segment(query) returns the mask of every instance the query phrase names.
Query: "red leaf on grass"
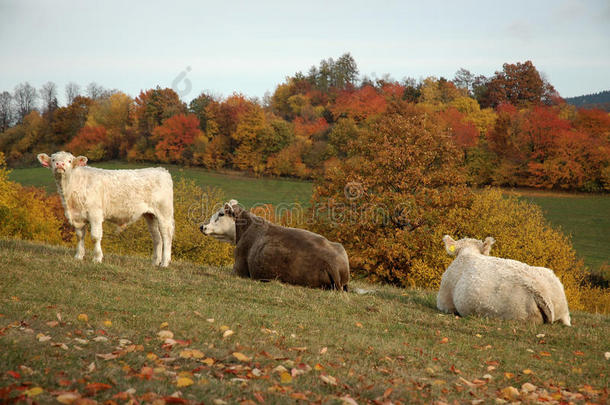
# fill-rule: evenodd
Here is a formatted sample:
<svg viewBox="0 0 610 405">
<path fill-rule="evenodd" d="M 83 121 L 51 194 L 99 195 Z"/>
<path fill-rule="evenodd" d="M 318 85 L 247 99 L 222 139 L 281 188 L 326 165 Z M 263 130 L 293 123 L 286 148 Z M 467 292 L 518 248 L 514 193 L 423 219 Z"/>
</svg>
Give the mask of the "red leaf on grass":
<svg viewBox="0 0 610 405">
<path fill-rule="evenodd" d="M 10 370 L 5 373 L 16 379 L 20 379 L 21 377 L 21 375 L 17 372 Z"/>
<path fill-rule="evenodd" d="M 87 385 L 86 384 L 85 389 L 89 394 L 94 394 L 100 391 L 102 391 L 111 388 L 112 386 L 108 384 L 102 383 L 91 383 Z"/>
</svg>

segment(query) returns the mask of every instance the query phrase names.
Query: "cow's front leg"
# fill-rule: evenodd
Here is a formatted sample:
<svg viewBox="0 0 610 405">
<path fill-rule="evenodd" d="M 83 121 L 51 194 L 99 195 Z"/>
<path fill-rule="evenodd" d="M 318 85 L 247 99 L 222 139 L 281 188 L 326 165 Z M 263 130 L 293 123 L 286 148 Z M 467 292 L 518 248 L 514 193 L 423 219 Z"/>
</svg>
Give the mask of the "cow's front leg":
<svg viewBox="0 0 610 405">
<path fill-rule="evenodd" d="M 80 228 L 78 227 L 75 228 L 75 232 L 78 240 L 76 253 L 74 257 L 78 260 L 82 260 L 84 256 L 85 252 L 85 238 L 84 240 L 86 233 L 86 225 L 82 225 Z"/>
<path fill-rule="evenodd" d="M 103 219 L 99 217 L 98 218 L 90 220 L 91 228 L 91 237 L 94 244 L 94 252 L 93 261 L 97 263 L 101 263 L 103 258 L 103 253 L 101 247 L 101 242 L 103 231 L 102 225 Z"/>
</svg>

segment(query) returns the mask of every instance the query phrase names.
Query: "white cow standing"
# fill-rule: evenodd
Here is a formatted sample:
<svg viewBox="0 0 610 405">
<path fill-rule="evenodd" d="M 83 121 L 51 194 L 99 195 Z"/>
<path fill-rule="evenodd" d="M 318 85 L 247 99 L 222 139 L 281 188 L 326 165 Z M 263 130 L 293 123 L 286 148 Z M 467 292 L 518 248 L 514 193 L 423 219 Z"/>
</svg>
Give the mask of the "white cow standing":
<svg viewBox="0 0 610 405">
<path fill-rule="evenodd" d="M 42 153 L 36 156 L 42 165 L 52 170 L 65 213 L 70 224 L 75 227 L 78 243 L 75 258 L 82 261 L 85 253 L 84 242 L 87 222 L 91 227 L 91 237 L 94 244 L 94 262 L 101 262 L 103 257 L 101 246 L 103 220 L 107 220 L 123 228 L 136 221 L 142 216 L 146 219 L 153 241 L 153 264 L 165 267 L 169 265 L 171 258 L 171 249 L 174 230 L 173 205 L 173 184 L 170 173 L 165 168 L 149 168 L 133 170 L 107 170 L 85 166 L 88 159 L 84 156 L 75 157 L 70 153 L 62 151 L 50 155 Z"/>
<path fill-rule="evenodd" d="M 449 313 L 457 313 L 462 316 L 477 315 L 507 319 L 552 323 L 559 320 L 567 326 L 571 325 L 569 310 L 563 286 L 552 270 L 541 267 L 534 267 L 518 261 L 489 256 L 491 247 L 495 241 L 491 236 L 483 241 L 467 238 L 456 241 L 446 234 L 443 239 L 447 253 L 456 258 L 443 274 L 437 300 L 437 309 Z"/>
</svg>

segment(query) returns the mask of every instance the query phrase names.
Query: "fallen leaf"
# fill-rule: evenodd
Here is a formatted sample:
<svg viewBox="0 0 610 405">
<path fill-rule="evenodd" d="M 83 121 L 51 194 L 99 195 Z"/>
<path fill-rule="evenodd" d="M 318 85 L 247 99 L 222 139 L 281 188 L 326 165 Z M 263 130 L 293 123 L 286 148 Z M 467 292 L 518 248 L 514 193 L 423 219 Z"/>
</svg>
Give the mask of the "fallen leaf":
<svg viewBox="0 0 610 405">
<path fill-rule="evenodd" d="M 336 378 L 330 375 L 326 375 L 322 374 L 321 373 L 320 378 L 324 383 L 331 385 L 337 385 L 337 381 Z"/>
<path fill-rule="evenodd" d="M 514 377 L 514 374 L 509 372 L 505 372 L 504 375 L 504 376 L 506 379 L 510 379 Z"/>
<path fill-rule="evenodd" d="M 358 403 L 352 398 L 348 395 L 345 396 L 340 398 L 343 404 L 350 405 L 358 405 Z"/>
<path fill-rule="evenodd" d="M 46 325 L 50 327 L 55 327 L 60 323 L 57 321 L 48 321 L 50 322 L 46 322 Z"/>
<path fill-rule="evenodd" d="M 292 381 L 292 377 L 290 373 L 286 372 L 282 372 L 280 375 L 280 382 L 284 384 L 293 382 Z"/>
<path fill-rule="evenodd" d="M 16 379 L 20 379 L 21 377 L 21 375 L 17 372 L 10 370 L 5 373 L 12 377 Z"/>
<path fill-rule="evenodd" d="M 320 371 L 324 369 L 324 367 L 319 363 L 317 363 L 314 367 L 315 370 Z"/>
<path fill-rule="evenodd" d="M 71 404 L 81 397 L 79 394 L 73 393 L 64 393 L 62 394 L 61 394 L 55 398 L 59 403 L 66 404 Z"/>
<path fill-rule="evenodd" d="M 221 332 L 223 332 L 230 329 L 230 327 L 226 325 L 221 325 L 220 328 L 219 328 Z"/>
<path fill-rule="evenodd" d="M 160 326 L 160 329 L 164 329 L 168 327 L 169 326 L 168 322 L 162 322 Z"/>
<path fill-rule="evenodd" d="M 230 336 L 234 334 L 234 332 L 230 329 L 226 330 L 225 330 L 223 334 L 223 338 L 229 337 Z"/>
<path fill-rule="evenodd" d="M 202 360 L 203 363 L 209 366 L 212 366 L 215 362 L 215 360 L 211 358 L 204 358 L 206 359 Z"/>
<path fill-rule="evenodd" d="M 34 397 L 44 392 L 44 390 L 42 387 L 36 386 L 24 391 L 24 395 L 25 395 L 28 397 Z"/>
<path fill-rule="evenodd" d="M 610 360 L 610 352 L 606 352 L 605 351 L 604 356 L 606 360 Z"/>
<path fill-rule="evenodd" d="M 110 360 L 115 359 L 119 356 L 116 354 L 112 353 L 108 353 L 106 354 L 96 354 L 96 356 L 105 360 Z"/>
<path fill-rule="evenodd" d="M 52 338 L 51 336 L 42 334 L 43 333 L 40 333 L 36 335 L 37 340 L 40 342 L 45 342 L 51 340 Z"/>
<path fill-rule="evenodd" d="M 82 313 L 77 316 L 77 319 L 82 322 L 88 322 L 89 319 L 87 314 Z"/>
<path fill-rule="evenodd" d="M 113 386 L 103 383 L 90 383 L 85 386 L 85 390 L 90 394 L 92 395 L 97 393 L 97 392 L 109 389 Z"/>
<path fill-rule="evenodd" d="M 233 352 L 232 355 L 238 360 L 244 362 L 250 361 L 252 359 L 242 353 L 238 352 Z"/>
<path fill-rule="evenodd" d="M 108 340 L 109 339 L 103 336 L 98 336 L 94 338 L 93 337 L 93 341 L 98 342 L 107 342 Z"/>
<path fill-rule="evenodd" d="M 74 341 L 82 345 L 85 345 L 89 343 L 89 341 L 85 339 L 79 338 L 74 338 Z"/>
<path fill-rule="evenodd" d="M 195 349 L 185 349 L 180 352 L 180 357 L 183 358 L 194 358 L 199 359 L 204 357 L 204 353 L 199 350 Z"/>
<path fill-rule="evenodd" d="M 584 354 L 584 352 L 580 351 L 574 351 L 573 354 L 577 356 L 583 356 Z"/>
<path fill-rule="evenodd" d="M 176 383 L 177 387 L 184 387 L 192 385 L 194 383 L 192 379 L 187 377 L 178 377 Z"/>
<path fill-rule="evenodd" d="M 527 393 L 534 392 L 537 388 L 536 386 L 530 383 L 524 383 L 521 388 L 522 391 Z"/>
<path fill-rule="evenodd" d="M 536 335 L 537 338 L 541 338 L 545 337 L 545 334 L 541 333 Z"/>
<path fill-rule="evenodd" d="M 158 338 L 163 340 L 168 339 L 172 339 L 174 336 L 173 332 L 172 332 L 169 330 L 162 330 L 157 333 Z"/>
<path fill-rule="evenodd" d="M 440 341 L 441 344 L 444 344 L 449 342 L 449 338 L 447 337 L 443 337 Z"/>
<path fill-rule="evenodd" d="M 356 327 L 363 328 L 363 327 L 362 323 L 358 322 L 356 322 L 355 325 Z"/>
<path fill-rule="evenodd" d="M 319 353 L 321 354 L 321 355 L 326 353 L 328 349 L 327 347 L 323 347 L 320 351 Z"/>
<path fill-rule="evenodd" d="M 502 397 L 508 400 L 512 401 L 519 397 L 520 393 L 519 392 L 515 387 L 509 386 L 504 388 L 500 391 L 502 395 Z"/>
<path fill-rule="evenodd" d="M 524 369 L 522 372 L 527 375 L 531 374 L 534 372 L 530 369 Z"/>
<path fill-rule="evenodd" d="M 215 319 L 213 318 L 209 318 L 205 320 L 210 323 L 214 323 L 215 321 Z"/>
<path fill-rule="evenodd" d="M 280 365 L 279 365 L 273 369 L 272 372 L 276 373 L 280 373 L 287 372 L 287 370 L 284 366 Z"/>
<path fill-rule="evenodd" d="M 95 371 L 96 367 L 95 362 L 91 362 L 88 367 L 88 369 L 87 367 L 88 373 L 93 373 L 91 372 Z"/>
<path fill-rule="evenodd" d="M 104 320 L 103 323 L 104 326 L 108 327 L 112 326 L 112 321 L 108 320 Z"/>
</svg>

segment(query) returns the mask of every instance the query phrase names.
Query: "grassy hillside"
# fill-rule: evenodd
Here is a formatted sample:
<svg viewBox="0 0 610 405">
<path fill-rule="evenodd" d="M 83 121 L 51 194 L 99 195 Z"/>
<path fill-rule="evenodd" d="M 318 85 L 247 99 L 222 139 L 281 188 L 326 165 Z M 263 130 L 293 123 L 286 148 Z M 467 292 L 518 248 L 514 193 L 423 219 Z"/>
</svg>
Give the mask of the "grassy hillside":
<svg viewBox="0 0 610 405">
<path fill-rule="evenodd" d="M 534 325 L 441 315 L 435 308 L 435 293 L 353 283 L 352 287 L 374 289 L 374 293 L 365 295 L 314 290 L 275 283 L 261 283 L 234 277 L 227 268 L 206 268 L 187 263 L 174 263 L 167 269 L 152 268 L 147 259 L 107 255 L 104 265 L 73 261 L 72 250 L 17 241 L 0 240 L 0 403 L 30 396 L 40 403 L 84 397 L 102 402 L 111 398 L 120 403 L 132 398 L 146 403 L 163 397 L 167 403 L 284 403 L 298 399 L 322 403 L 359 402 L 430 403 L 434 400 L 487 403 L 498 397 L 507 400 L 551 400 L 607 402 L 609 361 L 604 357 L 610 332 L 610 316 L 572 313 L 573 328 L 558 325 Z"/>
</svg>

